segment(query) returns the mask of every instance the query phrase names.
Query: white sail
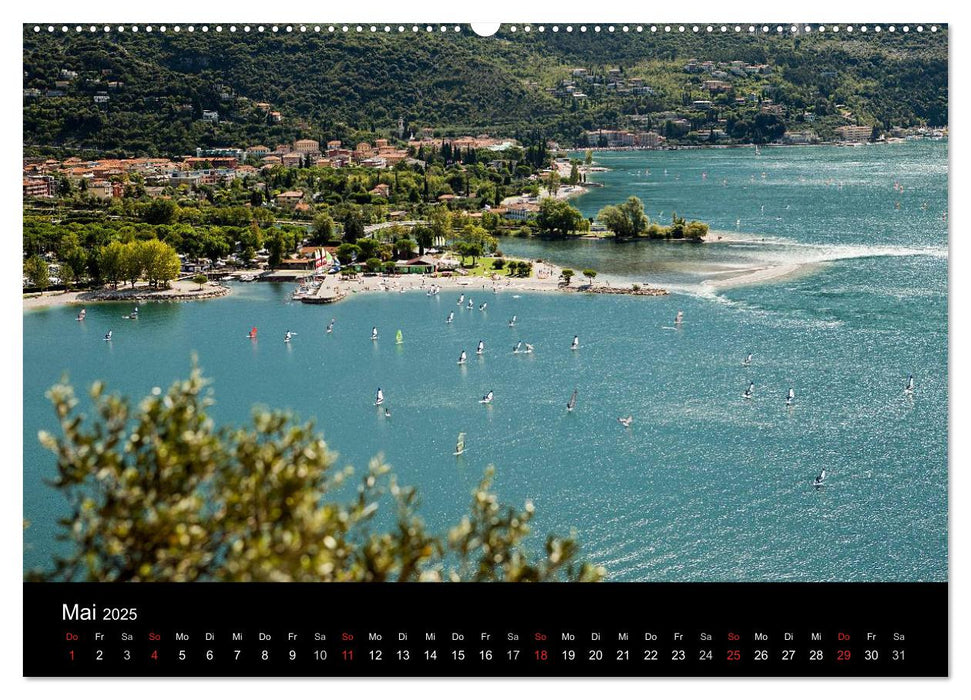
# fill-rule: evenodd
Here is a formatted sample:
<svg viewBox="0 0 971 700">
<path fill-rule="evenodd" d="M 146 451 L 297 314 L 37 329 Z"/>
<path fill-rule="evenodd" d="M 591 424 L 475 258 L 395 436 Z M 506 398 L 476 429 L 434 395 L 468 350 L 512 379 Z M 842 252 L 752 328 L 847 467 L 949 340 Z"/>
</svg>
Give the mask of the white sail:
<svg viewBox="0 0 971 700">
<path fill-rule="evenodd" d="M 466 362 L 467 356 L 465 351 L 463 350 L 460 355 L 458 360 L 458 364 L 463 364 Z"/>
<path fill-rule="evenodd" d="M 914 379 L 912 374 L 908 380 L 908 382 L 905 388 L 905 393 L 913 393 L 914 389 Z"/>
<path fill-rule="evenodd" d="M 480 340 L 477 347 L 476 354 L 478 355 L 482 355 L 484 351 L 484 341 Z"/>
<path fill-rule="evenodd" d="M 447 324 L 451 324 L 453 320 L 454 316 L 454 312 L 450 312 L 446 322 Z"/>
<path fill-rule="evenodd" d="M 384 396 L 382 390 L 378 387 L 376 394 L 375 405 L 379 405 L 383 404 L 384 400 Z"/>
<path fill-rule="evenodd" d="M 457 305 L 461 305 L 464 301 L 464 294 L 461 294 L 457 302 Z"/>
<path fill-rule="evenodd" d="M 577 396 L 577 389 L 575 388 L 573 393 L 567 405 L 567 410 L 572 412 L 576 404 Z"/>
<path fill-rule="evenodd" d="M 750 382 L 750 384 L 743 394 L 743 398 L 752 398 L 754 387 L 754 382 Z"/>
<path fill-rule="evenodd" d="M 517 316 L 516 318 L 515 314 L 509 322 L 509 327 L 514 327 L 516 322 Z"/>
<path fill-rule="evenodd" d="M 527 343 L 525 345 L 525 353 L 529 354 L 533 352 L 533 347 L 531 344 Z"/>
<path fill-rule="evenodd" d="M 515 347 L 513 352 L 516 354 L 520 353 L 523 342 L 519 341 Z"/>
<path fill-rule="evenodd" d="M 814 487 L 819 487 L 823 485 L 827 475 L 825 467 L 815 479 L 813 483 Z"/>
<path fill-rule="evenodd" d="M 371 335 L 371 339 L 375 341 L 378 337 L 378 331 L 377 327 L 373 327 L 372 330 Z"/>
<path fill-rule="evenodd" d="M 571 347 L 572 350 L 577 350 L 579 346 L 579 341 L 578 336 L 575 336 L 572 342 Z"/>
<path fill-rule="evenodd" d="M 683 313 L 680 309 L 677 313 L 675 320 L 675 324 L 681 324 L 683 320 Z"/>
<path fill-rule="evenodd" d="M 464 452 L 465 446 L 465 433 L 461 431 L 458 435 L 454 455 L 459 456 Z"/>
<path fill-rule="evenodd" d="M 751 353 L 746 356 L 746 357 L 742 364 L 744 366 L 749 366 L 751 363 L 753 355 Z"/>
<path fill-rule="evenodd" d="M 791 404 L 795 397 L 794 389 L 790 387 L 787 394 L 786 403 L 787 406 Z"/>
<path fill-rule="evenodd" d="M 480 401 L 480 403 L 488 404 L 492 402 L 494 396 L 493 391 L 490 390 Z"/>
</svg>

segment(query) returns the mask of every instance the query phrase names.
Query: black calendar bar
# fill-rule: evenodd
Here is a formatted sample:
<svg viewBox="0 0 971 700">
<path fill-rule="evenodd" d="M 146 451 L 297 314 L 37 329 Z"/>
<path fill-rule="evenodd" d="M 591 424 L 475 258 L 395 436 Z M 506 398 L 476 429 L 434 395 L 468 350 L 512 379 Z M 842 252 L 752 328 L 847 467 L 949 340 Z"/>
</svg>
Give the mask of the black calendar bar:
<svg viewBox="0 0 971 700">
<path fill-rule="evenodd" d="M 763 676 L 946 676 L 948 672 L 947 583 L 815 584 L 787 583 L 693 584 L 84 584 L 25 583 L 24 588 L 24 676 L 498 676 L 758 677 Z"/>
</svg>

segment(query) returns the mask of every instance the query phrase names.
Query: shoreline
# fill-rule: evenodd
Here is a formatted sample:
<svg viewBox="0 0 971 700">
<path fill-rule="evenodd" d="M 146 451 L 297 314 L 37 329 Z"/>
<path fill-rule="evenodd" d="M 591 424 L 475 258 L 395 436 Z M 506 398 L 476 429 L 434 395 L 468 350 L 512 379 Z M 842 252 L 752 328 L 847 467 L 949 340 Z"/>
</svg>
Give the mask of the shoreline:
<svg viewBox="0 0 971 700">
<path fill-rule="evenodd" d="M 669 294 L 668 290 L 640 283 L 638 290 L 633 289 L 633 284 L 612 287 L 609 281 L 591 285 L 576 280 L 569 285 L 562 285 L 560 275 L 564 268 L 547 262 L 528 261 L 534 264 L 534 274 L 527 278 L 512 277 L 505 275 L 489 276 L 460 276 L 438 277 L 414 274 L 389 277 L 377 276 L 342 279 L 334 275 L 328 275 L 323 281 L 321 290 L 304 303 L 322 303 L 313 301 L 314 296 L 329 297 L 329 303 L 336 303 L 356 294 L 399 293 L 418 291 L 429 292 L 434 285 L 441 291 L 456 291 L 469 293 L 473 291 L 496 293 L 501 291 L 530 292 L 596 293 L 637 296 L 663 296 Z M 578 271 L 576 277 L 582 277 Z"/>
<path fill-rule="evenodd" d="M 180 302 L 218 298 L 231 294 L 231 288 L 208 281 L 201 290 L 195 282 L 177 280 L 172 282 L 171 287 L 164 289 L 151 289 L 145 285 L 126 289 L 104 289 L 80 291 L 43 292 L 38 295 L 23 295 L 23 310 L 56 306 L 118 302 Z"/>
</svg>

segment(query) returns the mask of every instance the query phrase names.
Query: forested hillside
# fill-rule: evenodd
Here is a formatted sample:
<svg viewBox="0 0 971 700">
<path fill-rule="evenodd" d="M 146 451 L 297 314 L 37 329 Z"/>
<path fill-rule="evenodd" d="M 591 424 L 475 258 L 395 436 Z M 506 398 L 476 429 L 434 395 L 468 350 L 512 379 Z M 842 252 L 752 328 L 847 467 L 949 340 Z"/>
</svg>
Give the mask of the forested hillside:
<svg viewBox="0 0 971 700">
<path fill-rule="evenodd" d="M 325 140 L 397 135 L 398 119 L 403 120 L 405 136 L 428 126 L 440 133 L 489 133 L 523 138 L 543 136 L 572 146 L 586 129 L 627 128 L 633 119 L 656 129 L 652 115 L 678 112 L 696 128 L 727 123 L 730 136 L 746 139 L 745 122 L 753 119 L 766 99 L 776 106 L 776 127 L 792 129 L 808 117 L 823 134 L 840 124 L 874 125 L 880 129 L 921 125 L 944 126 L 947 118 L 947 30 L 935 33 L 770 35 L 558 32 L 510 33 L 506 27 L 495 37 L 481 39 L 466 28 L 460 33 L 279 33 L 179 32 L 33 32 L 32 26 L 24 28 L 24 143 L 28 153 L 86 152 L 109 155 L 173 155 L 191 153 L 196 147 L 273 145 L 302 137 Z M 685 72 L 689 61 L 764 64 L 764 72 L 729 76 L 717 95 L 704 85 L 711 75 Z M 587 82 L 570 87 L 578 68 L 587 71 Z M 203 111 L 218 111 L 218 122 L 203 120 Z M 701 113 L 693 105 L 711 99 L 712 105 Z"/>
</svg>

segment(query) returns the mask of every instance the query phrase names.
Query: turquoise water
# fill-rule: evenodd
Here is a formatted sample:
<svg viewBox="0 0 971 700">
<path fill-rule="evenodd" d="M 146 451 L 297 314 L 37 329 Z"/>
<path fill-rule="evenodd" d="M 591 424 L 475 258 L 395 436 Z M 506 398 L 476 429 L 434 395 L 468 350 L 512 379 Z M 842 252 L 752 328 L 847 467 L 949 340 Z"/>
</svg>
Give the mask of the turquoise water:
<svg viewBox="0 0 971 700">
<path fill-rule="evenodd" d="M 36 431 L 55 422 L 43 392 L 66 371 L 77 387 L 105 378 L 111 388 L 137 397 L 187 374 L 192 351 L 214 383 L 217 420 L 243 422 L 254 403 L 285 407 L 316 421 L 343 462 L 365 467 L 370 457 L 382 452 L 403 482 L 420 487 L 423 517 L 435 531 L 458 521 L 486 464 L 497 465 L 496 490 L 506 502 L 535 501 L 537 534 L 576 528 L 586 557 L 606 566 L 611 580 L 718 581 L 766 580 L 915 581 L 947 579 L 947 314 L 946 143 L 908 143 L 866 148 L 765 149 L 757 158 L 750 149 L 602 154 L 596 159 L 613 170 L 596 176 L 607 185 L 575 201 L 587 215 L 632 193 L 645 198 L 651 217 L 674 208 L 747 240 L 707 245 L 502 240 L 503 250 L 596 269 L 611 279 L 663 283 L 676 293 L 656 298 L 466 291 L 486 312 L 459 310 L 455 293 L 356 296 L 329 308 L 289 303 L 290 286 L 239 284 L 229 298 L 183 304 L 146 304 L 138 322 L 120 320 L 128 305 L 91 305 L 85 323 L 75 322 L 76 309 L 47 309 L 24 313 L 24 414 L 25 566 L 48 562 L 61 501 L 41 480 L 53 472 L 53 462 L 36 443 Z M 719 289 L 706 283 L 720 272 L 805 263 L 796 273 L 752 286 Z M 458 431 L 467 433 L 467 452 L 459 461 L 451 454 Z M 379 385 L 393 414 L 388 420 L 372 404 Z M 520 338 L 537 348 L 529 357 L 511 353 Z M 828 486 L 816 491 L 810 483 L 825 466 Z M 912 399 L 901 391 L 911 372 L 918 386 Z M 797 391 L 795 406 L 787 411 L 783 396 L 790 385 Z M 580 394 L 573 414 L 564 409 L 574 386 Z M 681 330 L 668 330 L 678 309 L 686 318 Z M 749 380 L 756 381 L 754 400 L 740 398 Z M 256 343 L 243 337 L 252 324 L 261 330 Z M 496 393 L 491 407 L 477 402 L 489 389 Z M 635 419 L 628 431 L 615 420 L 630 413 Z M 487 343 L 484 357 L 473 355 L 479 338 Z M 281 341 L 286 329 L 299 333 L 288 346 Z M 467 366 L 455 364 L 462 348 L 470 354 Z M 116 334 L 110 345 L 100 339 L 110 326 Z M 568 349 L 574 334 L 580 334 L 580 351 Z M 331 316 L 337 319 L 333 335 L 323 332 Z M 376 344 L 368 339 L 373 324 L 381 331 Z M 748 352 L 754 353 L 752 367 L 740 366 Z M 398 327 L 406 342 L 393 344 Z"/>
</svg>

